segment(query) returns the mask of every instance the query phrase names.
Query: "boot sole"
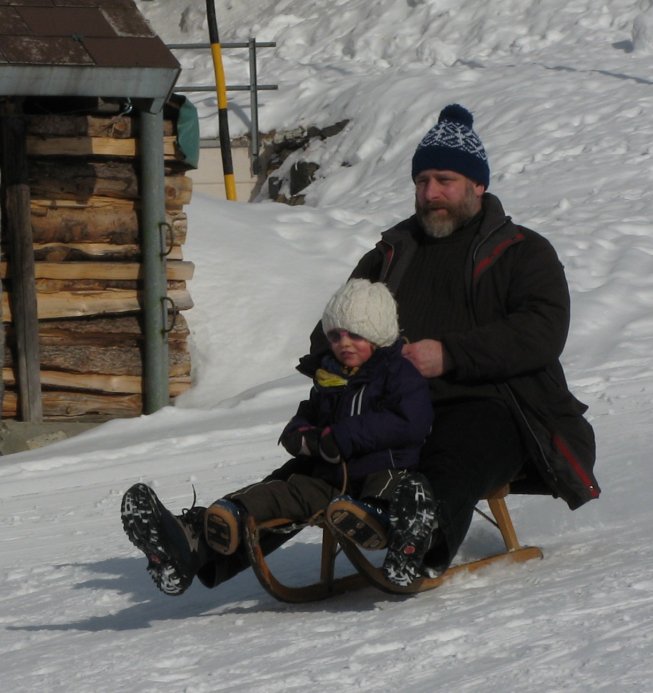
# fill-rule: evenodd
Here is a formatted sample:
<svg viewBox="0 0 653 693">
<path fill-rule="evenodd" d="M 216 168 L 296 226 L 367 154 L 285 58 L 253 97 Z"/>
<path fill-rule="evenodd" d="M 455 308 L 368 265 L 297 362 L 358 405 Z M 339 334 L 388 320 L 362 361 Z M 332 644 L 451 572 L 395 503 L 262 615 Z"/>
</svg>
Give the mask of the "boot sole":
<svg viewBox="0 0 653 693">
<path fill-rule="evenodd" d="M 207 510 L 205 517 L 205 539 L 210 548 L 221 555 L 232 555 L 236 550 L 239 543 L 239 529 L 237 520 L 232 513 L 227 510 L 216 505 L 212 505 Z"/>
<path fill-rule="evenodd" d="M 387 538 L 385 529 L 379 521 L 363 509 L 345 500 L 331 502 L 326 511 L 327 523 L 335 532 L 365 549 L 370 550 L 381 550 L 387 545 Z"/>
<path fill-rule="evenodd" d="M 143 484 L 135 484 L 124 494 L 121 505 L 121 517 L 124 531 L 131 543 L 137 548 L 144 553 L 148 560 L 147 572 L 151 577 L 158 589 L 168 595 L 175 596 L 180 594 L 189 586 L 188 578 L 179 570 L 174 557 L 167 551 L 161 539 L 159 530 L 161 516 L 156 495 L 150 488 Z"/>
<path fill-rule="evenodd" d="M 430 543 L 430 537 L 436 526 L 436 510 L 434 500 L 428 484 L 412 477 L 399 485 L 393 495 L 390 511 L 392 530 L 387 554 L 383 566 L 383 572 L 389 581 L 399 586 L 408 586 L 421 575 L 422 562 Z"/>
</svg>

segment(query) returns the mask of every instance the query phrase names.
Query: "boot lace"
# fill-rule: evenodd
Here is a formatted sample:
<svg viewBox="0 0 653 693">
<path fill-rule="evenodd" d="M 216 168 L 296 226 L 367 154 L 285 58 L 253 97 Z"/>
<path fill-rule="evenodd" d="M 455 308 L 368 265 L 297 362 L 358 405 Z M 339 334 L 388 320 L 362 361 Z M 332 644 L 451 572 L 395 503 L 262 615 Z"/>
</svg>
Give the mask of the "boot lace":
<svg viewBox="0 0 653 693">
<path fill-rule="evenodd" d="M 182 508 L 180 515 L 180 520 L 187 526 L 194 536 L 196 538 L 202 535 L 204 522 L 205 507 L 196 505 L 197 499 L 196 489 L 193 484 L 193 501 L 190 508 Z"/>
</svg>

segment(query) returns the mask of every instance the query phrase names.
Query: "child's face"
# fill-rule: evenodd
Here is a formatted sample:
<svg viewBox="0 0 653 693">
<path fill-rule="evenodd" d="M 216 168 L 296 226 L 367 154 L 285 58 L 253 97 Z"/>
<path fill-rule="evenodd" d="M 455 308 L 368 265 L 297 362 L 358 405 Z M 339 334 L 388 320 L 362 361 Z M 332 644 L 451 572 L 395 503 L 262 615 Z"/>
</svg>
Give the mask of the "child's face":
<svg viewBox="0 0 653 693">
<path fill-rule="evenodd" d="M 345 366 L 351 368 L 358 367 L 365 363 L 372 355 L 374 351 L 374 345 L 370 342 L 359 335 L 340 329 L 333 329 L 327 334 L 333 354 L 338 361 Z"/>
</svg>

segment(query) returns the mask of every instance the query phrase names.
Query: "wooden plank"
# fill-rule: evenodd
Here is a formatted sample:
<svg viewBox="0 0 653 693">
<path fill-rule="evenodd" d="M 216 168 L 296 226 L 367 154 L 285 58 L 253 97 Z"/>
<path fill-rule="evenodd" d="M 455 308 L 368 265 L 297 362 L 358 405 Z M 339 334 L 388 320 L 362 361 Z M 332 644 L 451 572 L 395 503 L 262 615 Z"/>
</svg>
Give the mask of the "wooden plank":
<svg viewBox="0 0 653 693">
<path fill-rule="evenodd" d="M 68 161 L 64 163 L 50 159 L 35 159 L 30 162 L 29 180 L 32 196 L 39 198 L 47 198 L 83 200 L 93 196 L 100 196 L 120 199 L 124 198 L 134 200 L 139 198 L 138 175 L 132 162 L 107 161 L 99 162 L 86 160 L 82 161 Z"/>
<path fill-rule="evenodd" d="M 83 202 L 72 200 L 32 200 L 31 207 L 32 232 L 34 241 L 43 243 L 52 242 L 74 243 L 87 242 L 100 242 L 120 244 L 135 244 L 140 242 L 140 201 L 121 201 L 100 197 L 92 197 Z M 165 222 L 169 225 L 173 244 L 182 245 L 187 239 L 187 214 L 181 210 L 171 210 L 166 213 Z"/>
<path fill-rule="evenodd" d="M 71 261 L 67 262 L 36 262 L 34 266 L 35 279 L 96 279 L 135 280 L 140 278 L 142 273 L 142 267 L 141 263 L 125 262 L 80 262 Z M 186 261 L 168 261 L 166 265 L 166 275 L 168 280 L 186 281 L 192 278 L 194 271 L 194 263 Z M 8 270 L 6 262 L 0 262 L 0 278 L 6 279 Z"/>
<path fill-rule="evenodd" d="M 86 294 L 90 292 L 109 291 L 124 291 L 141 290 L 143 281 L 137 279 L 126 280 L 122 279 L 96 279 L 92 278 L 74 279 L 64 279 L 36 278 L 36 289 L 39 294 L 52 294 L 66 292 Z M 166 281 L 167 291 L 178 290 L 186 289 L 186 281 Z"/>
<path fill-rule="evenodd" d="M 97 196 L 90 196 L 83 199 L 47 197 L 42 197 L 32 196 L 31 201 L 31 208 L 34 213 L 42 213 L 36 208 L 46 209 L 78 209 L 83 210 L 90 207 L 99 209 L 104 207 L 110 211 L 116 208 L 121 208 L 133 210 L 140 208 L 138 199 L 114 198 L 99 195 Z"/>
<path fill-rule="evenodd" d="M 191 202 L 193 181 L 189 176 L 181 175 L 166 175 L 164 178 L 165 205 L 167 209 L 179 209 Z"/>
<path fill-rule="evenodd" d="M 118 245 L 110 243 L 63 243 L 53 242 L 51 243 L 33 243 L 34 258 L 38 262 L 62 262 L 83 261 L 95 258 L 103 259 L 107 261 L 115 260 L 128 261 L 141 260 L 141 244 L 126 244 Z M 166 260 L 183 260 L 182 249 L 175 244 Z"/>
<path fill-rule="evenodd" d="M 131 340 L 126 344 L 115 343 L 90 345 L 71 342 L 63 344 L 41 344 L 41 370 L 46 371 L 53 371 L 70 374 L 76 377 L 83 377 L 91 375 L 130 376 L 141 376 L 143 372 L 143 355 L 142 340 Z M 168 358 L 168 377 L 182 377 L 189 376 L 191 372 L 191 364 L 190 355 L 184 343 L 170 343 Z M 11 349 L 5 353 L 5 367 L 13 369 L 14 365 L 11 356 Z"/>
<path fill-rule="evenodd" d="M 139 120 L 127 115 L 90 115 L 84 114 L 76 115 L 66 114 L 31 114 L 27 116 L 27 130 L 29 134 L 44 136 L 73 137 L 78 136 L 124 138 L 135 137 Z M 164 123 L 164 136 L 174 135 L 174 124 L 172 120 L 166 119 Z"/>
<path fill-rule="evenodd" d="M 139 156 L 139 140 L 133 138 L 123 139 L 117 139 L 109 137 L 45 137 L 29 135 L 26 142 L 28 156 L 32 157 L 43 156 L 96 156 L 119 157 L 134 157 Z M 176 137 L 163 137 L 163 151 L 165 159 L 175 160 L 177 154 Z"/>
<path fill-rule="evenodd" d="M 119 244 L 126 243 L 137 243 L 140 235 L 138 212 L 135 204 L 97 205 L 81 204 L 71 201 L 74 205 L 66 206 L 46 206 L 31 204 L 31 217 L 33 237 L 35 242 L 106 242 Z"/>
<path fill-rule="evenodd" d="M 27 118 L 27 132 L 32 135 L 69 137 L 78 136 L 100 136 L 118 138 L 128 138 L 134 136 L 135 128 L 134 120 L 127 116 L 104 116 L 61 114 L 30 114 Z"/>
<path fill-rule="evenodd" d="M 112 375 L 91 373 L 87 374 L 76 374 L 57 371 L 41 370 L 40 375 L 43 388 L 54 389 L 66 389 L 82 391 L 91 391 L 111 393 L 138 394 L 142 392 L 142 380 L 141 376 L 123 375 Z M 177 396 L 189 389 L 191 385 L 191 376 L 172 376 L 169 380 L 171 396 Z M 3 368 L 2 373 L 4 383 L 8 386 L 15 386 L 16 382 L 15 373 L 12 368 Z"/>
<path fill-rule="evenodd" d="M 39 341 L 42 346 L 74 344 L 79 346 L 84 345 L 140 345 L 143 337 L 143 325 L 142 316 L 135 314 L 127 315 L 123 314 L 105 317 L 101 316 L 84 317 L 73 319 L 55 319 L 39 322 Z M 172 349 L 177 342 L 185 343 L 190 332 L 184 314 L 180 313 L 176 317 L 174 328 L 168 335 L 169 341 L 174 343 Z"/>
<path fill-rule="evenodd" d="M 29 182 L 32 196 L 41 199 L 63 199 L 85 201 L 94 196 L 133 200 L 139 199 L 139 174 L 134 161 L 95 161 L 83 159 L 76 160 L 70 159 L 64 162 L 41 158 L 30 161 Z M 180 208 L 189 203 L 192 195 L 192 180 L 189 176 L 178 174 L 164 176 L 164 195 L 166 206 L 172 209 Z"/>
<path fill-rule="evenodd" d="M 140 416 L 142 412 L 142 396 L 137 394 L 101 394 L 85 392 L 69 392 L 43 391 L 41 397 L 44 421 L 105 421 L 117 418 L 127 418 Z M 15 392 L 7 389 L 2 404 L 2 418 L 16 418 L 18 412 L 17 405 L 17 397 Z"/>
<path fill-rule="evenodd" d="M 2 183 L 4 194 L 3 210 L 6 214 L 3 220 L 7 237 L 13 276 L 11 297 L 12 315 L 10 319 L 9 300 L 5 301 L 8 309 L 3 308 L 3 320 L 11 319 L 15 325 L 19 380 L 18 385 L 20 396 L 20 414 L 23 421 L 38 422 L 42 421 L 42 407 L 40 394 L 37 302 L 34 277 L 34 261 L 30 217 L 30 194 L 25 143 L 25 126 L 19 102 L 8 100 L 2 106 L 2 120 L 0 127 L 2 134 Z M 8 295 L 3 291 L 2 302 Z"/>
<path fill-rule="evenodd" d="M 37 294 L 37 314 L 39 320 L 68 317 L 76 317 L 140 311 L 140 292 L 123 290 L 115 291 L 81 292 L 60 292 L 53 294 Z M 178 310 L 187 310 L 193 307 L 193 303 L 189 291 L 173 289 L 168 292 L 168 296 L 173 300 Z M 6 292 L 2 294 L 2 318 L 5 323 L 12 321 L 12 315 Z"/>
</svg>

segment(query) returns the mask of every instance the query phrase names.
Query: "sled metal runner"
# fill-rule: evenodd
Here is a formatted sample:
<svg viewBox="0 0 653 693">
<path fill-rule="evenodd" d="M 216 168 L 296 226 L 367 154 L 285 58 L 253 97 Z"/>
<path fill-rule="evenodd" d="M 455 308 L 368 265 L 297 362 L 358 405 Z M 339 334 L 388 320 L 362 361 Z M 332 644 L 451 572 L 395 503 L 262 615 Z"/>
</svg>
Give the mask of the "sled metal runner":
<svg viewBox="0 0 653 693">
<path fill-rule="evenodd" d="M 332 532 L 322 519 L 312 524 L 322 528 L 322 543 L 320 577 L 318 581 L 304 586 L 289 586 L 282 583 L 274 576 L 265 558 L 259 542 L 261 532 L 270 531 L 293 524 L 290 520 L 280 519 L 259 523 L 249 517 L 245 534 L 247 550 L 253 570 L 264 589 L 278 600 L 291 603 L 303 603 L 327 598 L 334 595 L 372 585 L 386 592 L 394 594 L 412 594 L 434 589 L 455 575 L 467 571 L 471 572 L 498 562 L 522 562 L 543 557 L 540 547 L 522 546 L 519 542 L 505 499 L 510 491 L 509 486 L 503 486 L 487 496 L 486 500 L 493 518 L 481 513 L 489 521 L 497 527 L 505 545 L 505 551 L 470 562 L 452 566 L 439 576 L 431 578 L 423 577 L 405 587 L 395 585 L 386 580 L 381 569 L 373 565 L 356 544 Z M 334 568 L 339 546 L 356 569 L 356 573 L 342 577 L 334 577 Z"/>
</svg>

